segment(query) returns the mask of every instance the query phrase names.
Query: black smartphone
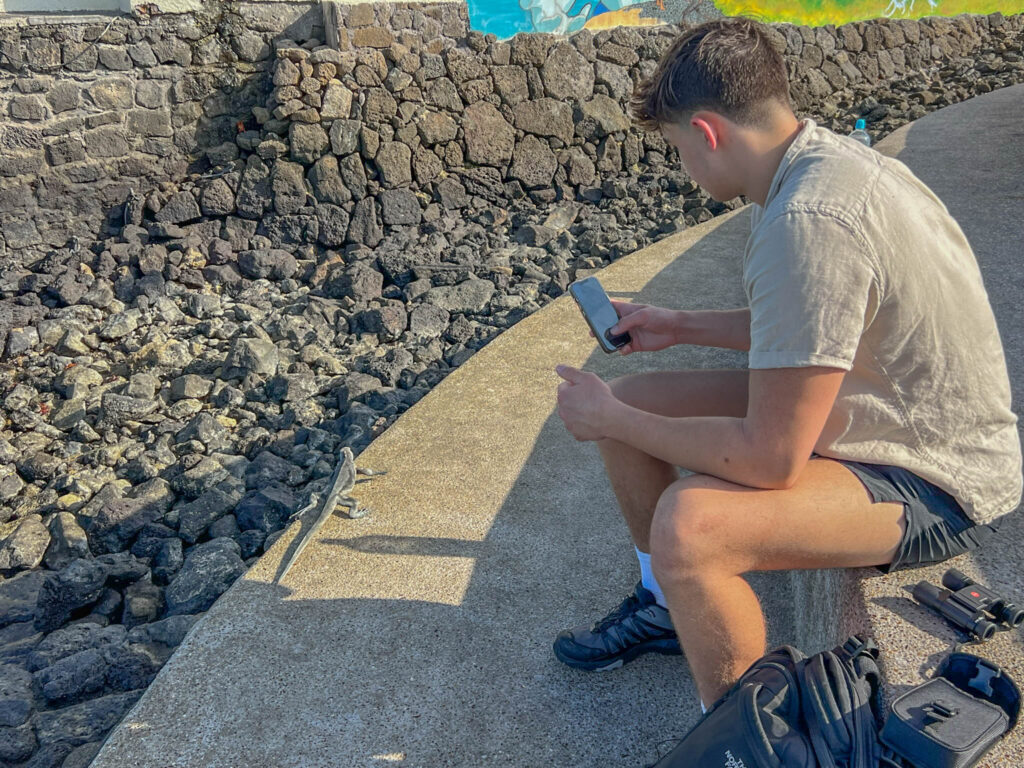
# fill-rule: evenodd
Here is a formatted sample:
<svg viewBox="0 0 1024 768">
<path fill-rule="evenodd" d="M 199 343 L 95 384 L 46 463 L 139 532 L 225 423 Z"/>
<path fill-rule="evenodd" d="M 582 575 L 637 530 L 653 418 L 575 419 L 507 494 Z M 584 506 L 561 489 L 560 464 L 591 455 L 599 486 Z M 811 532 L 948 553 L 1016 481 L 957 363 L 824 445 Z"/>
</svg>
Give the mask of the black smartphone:
<svg viewBox="0 0 1024 768">
<path fill-rule="evenodd" d="M 570 294 L 576 302 L 603 351 L 610 353 L 631 342 L 630 333 L 611 334 L 610 329 L 620 320 L 617 313 L 600 283 L 595 277 L 589 276 L 570 284 L 569 289 Z"/>
</svg>

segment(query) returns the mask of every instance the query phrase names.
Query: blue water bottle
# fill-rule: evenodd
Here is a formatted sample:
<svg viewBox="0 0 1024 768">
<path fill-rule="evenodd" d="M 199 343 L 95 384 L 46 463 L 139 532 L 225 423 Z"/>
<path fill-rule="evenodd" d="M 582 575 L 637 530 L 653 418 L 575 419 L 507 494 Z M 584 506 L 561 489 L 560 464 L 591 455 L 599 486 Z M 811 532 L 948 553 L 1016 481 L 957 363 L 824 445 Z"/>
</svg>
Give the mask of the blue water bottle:
<svg viewBox="0 0 1024 768">
<path fill-rule="evenodd" d="M 864 119 L 857 119 L 855 126 L 855 130 L 851 132 L 850 137 L 864 144 L 869 147 L 871 146 L 871 137 L 865 129 L 866 123 Z"/>
</svg>

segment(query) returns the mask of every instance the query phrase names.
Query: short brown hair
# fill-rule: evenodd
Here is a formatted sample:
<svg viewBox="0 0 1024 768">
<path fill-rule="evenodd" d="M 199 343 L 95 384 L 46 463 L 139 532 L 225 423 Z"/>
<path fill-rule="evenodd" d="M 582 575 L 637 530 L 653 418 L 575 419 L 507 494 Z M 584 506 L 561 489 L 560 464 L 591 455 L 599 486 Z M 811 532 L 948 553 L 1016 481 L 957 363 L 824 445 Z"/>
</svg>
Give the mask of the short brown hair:
<svg viewBox="0 0 1024 768">
<path fill-rule="evenodd" d="M 684 31 L 661 58 L 653 74 L 636 88 L 631 101 L 634 118 L 643 129 L 656 131 L 664 124 L 686 121 L 692 114 L 702 109 L 720 113 L 732 121 L 751 128 L 767 127 L 773 102 L 791 109 L 787 71 L 783 58 L 771 42 L 766 25 L 747 17 L 738 16 L 713 20 Z"/>
</svg>

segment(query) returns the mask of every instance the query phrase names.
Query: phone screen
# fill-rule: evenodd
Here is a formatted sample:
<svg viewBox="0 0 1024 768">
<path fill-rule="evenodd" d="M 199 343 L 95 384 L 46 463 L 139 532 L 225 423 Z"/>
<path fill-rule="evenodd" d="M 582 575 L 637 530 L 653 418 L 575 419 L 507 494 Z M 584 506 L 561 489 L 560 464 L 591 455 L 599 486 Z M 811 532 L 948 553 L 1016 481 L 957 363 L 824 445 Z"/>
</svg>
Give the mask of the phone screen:
<svg viewBox="0 0 1024 768">
<path fill-rule="evenodd" d="M 592 276 L 575 282 L 570 287 L 570 293 L 576 301 L 604 352 L 610 352 L 627 344 L 631 340 L 628 332 L 616 335 L 606 333 L 619 321 L 618 315 L 598 280 Z"/>
</svg>

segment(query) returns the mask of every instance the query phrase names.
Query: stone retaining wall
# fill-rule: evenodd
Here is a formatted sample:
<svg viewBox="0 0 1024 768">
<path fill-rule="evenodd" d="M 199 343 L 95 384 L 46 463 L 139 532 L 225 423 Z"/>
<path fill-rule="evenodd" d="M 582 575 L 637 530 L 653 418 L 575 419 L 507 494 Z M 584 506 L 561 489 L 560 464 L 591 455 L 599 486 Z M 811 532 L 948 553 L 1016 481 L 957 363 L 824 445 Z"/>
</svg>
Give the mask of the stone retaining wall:
<svg viewBox="0 0 1024 768">
<path fill-rule="evenodd" d="M 483 200 L 497 202 L 528 196 L 536 203 L 597 196 L 602 183 L 620 174 L 656 171 L 669 154 L 661 138 L 631 129 L 626 109 L 633 86 L 646 76 L 679 30 L 673 26 L 578 32 L 570 38 L 540 34 L 520 35 L 506 43 L 469 29 L 464 4 L 370 4 L 342 6 L 340 52 L 327 48 L 318 4 L 209 3 L 196 14 L 147 16 L 139 11 L 116 20 L 0 27 L 0 258 L 25 263 L 55 248 L 121 231 L 125 201 L 137 193 L 146 200 L 128 211 L 128 221 L 138 225 L 145 216 L 173 225 L 215 218 L 244 238 L 261 231 L 281 244 L 375 245 L 391 226 L 407 226 Z M 777 47 L 785 52 L 797 114 L 812 113 L 839 128 L 863 115 L 870 124 L 885 117 L 891 107 L 877 104 L 861 115 L 856 95 L 912 73 L 935 72 L 958 59 L 991 58 L 1019 68 L 1024 15 L 996 15 L 873 21 L 814 28 L 772 23 Z M 908 105 L 911 119 L 921 116 L 933 95 L 924 90 Z M 194 178 L 214 167 L 216 178 Z"/>
<path fill-rule="evenodd" d="M 224 2 L 205 0 L 201 11 L 189 14 L 148 15 L 141 8 L 126 16 L 58 17 L 0 15 L 0 260 L 5 250 L 38 253 L 66 245 L 72 236 L 86 241 L 102 234 L 107 216 L 115 215 L 132 190 L 149 192 L 165 179 L 181 179 L 204 148 L 233 137 L 236 122 L 251 118 L 251 105 L 260 101 L 272 55 L 271 40 L 281 34 L 324 37 L 318 3 Z"/>
</svg>

